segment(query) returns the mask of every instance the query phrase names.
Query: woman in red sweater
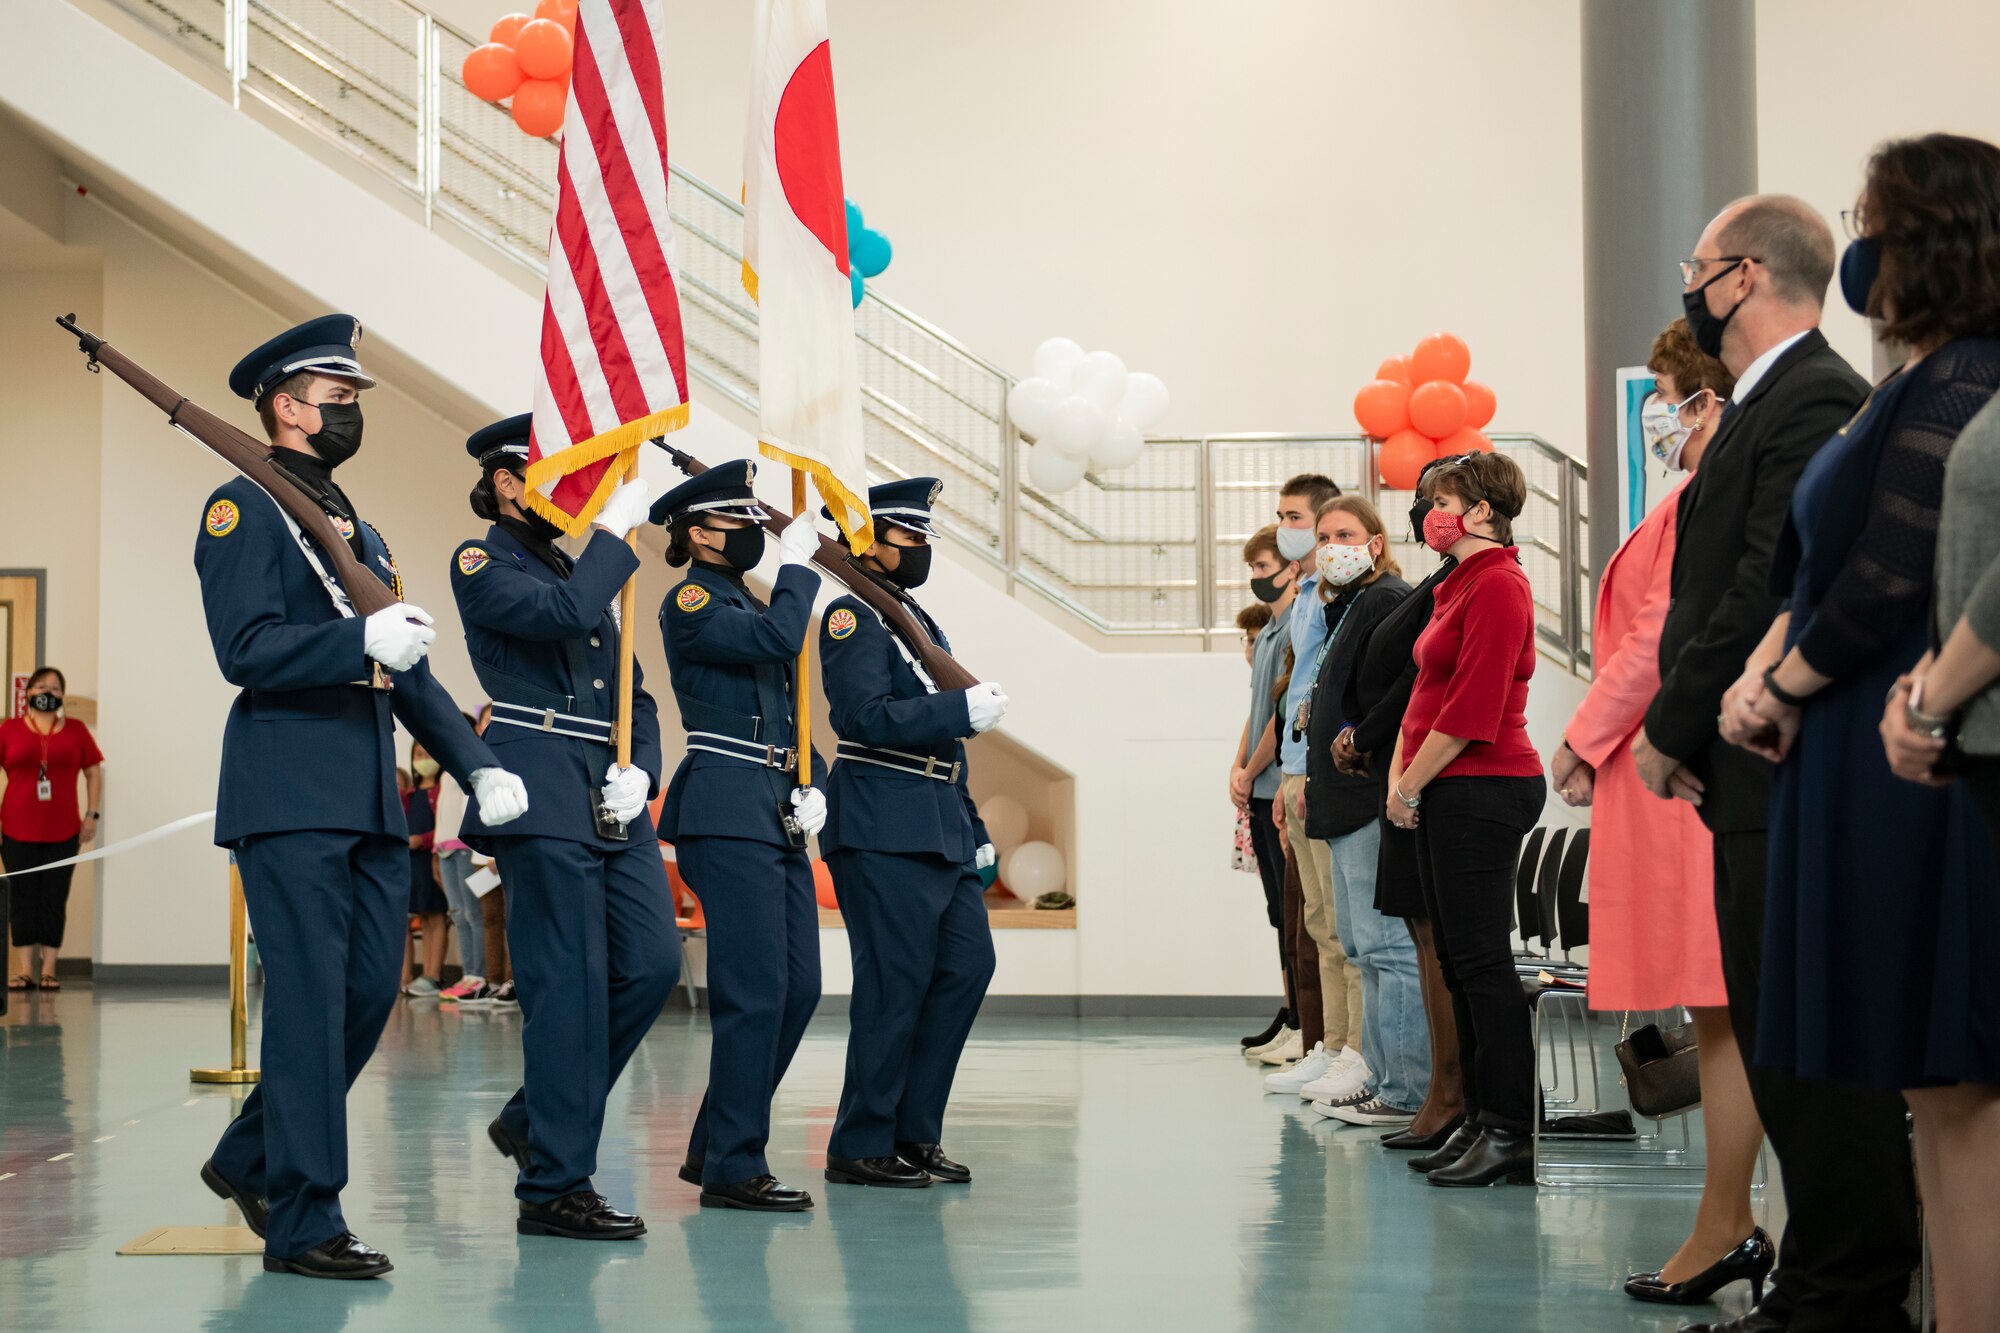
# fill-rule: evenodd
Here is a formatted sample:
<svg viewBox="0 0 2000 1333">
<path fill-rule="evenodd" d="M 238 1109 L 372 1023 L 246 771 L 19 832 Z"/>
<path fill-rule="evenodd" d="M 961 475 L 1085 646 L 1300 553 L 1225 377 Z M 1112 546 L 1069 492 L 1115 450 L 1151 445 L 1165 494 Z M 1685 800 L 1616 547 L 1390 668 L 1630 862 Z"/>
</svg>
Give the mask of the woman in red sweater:
<svg viewBox="0 0 2000 1333">
<path fill-rule="evenodd" d="M 59 990 L 55 966 L 63 935 L 73 867 L 26 873 L 76 855 L 81 844 L 95 839 L 99 817 L 102 755 L 86 726 L 61 714 L 66 683 L 60 671 L 44 665 L 28 680 L 27 712 L 0 723 L 0 768 L 5 774 L 4 794 L 0 794 L 0 863 L 10 875 L 13 962 L 8 983 L 9 990 Z M 85 779 L 87 809 L 80 812 L 77 796 L 79 774 Z"/>
<path fill-rule="evenodd" d="M 1457 567 L 1436 589 L 1433 616 L 1414 647 L 1417 675 L 1391 766 L 1387 816 L 1393 824 L 1416 830 L 1419 874 L 1461 1046 L 1466 1120 L 1442 1148 L 1410 1163 L 1435 1185 L 1473 1187 L 1532 1178 L 1532 1118 L 1535 1114 L 1535 1058 L 1530 1020 L 1513 966 L 1510 936 L 1513 878 L 1523 839 L 1545 809 L 1546 785 L 1539 757 L 1526 732 L 1525 704 L 1536 659 L 1534 611 L 1530 586 L 1512 543 L 1511 523 L 1526 502 L 1526 479 L 1511 458 L 1476 452 L 1443 464 L 1432 476 L 1433 510 L 1425 517 L 1424 540 L 1434 551 L 1457 558 Z"/>
</svg>

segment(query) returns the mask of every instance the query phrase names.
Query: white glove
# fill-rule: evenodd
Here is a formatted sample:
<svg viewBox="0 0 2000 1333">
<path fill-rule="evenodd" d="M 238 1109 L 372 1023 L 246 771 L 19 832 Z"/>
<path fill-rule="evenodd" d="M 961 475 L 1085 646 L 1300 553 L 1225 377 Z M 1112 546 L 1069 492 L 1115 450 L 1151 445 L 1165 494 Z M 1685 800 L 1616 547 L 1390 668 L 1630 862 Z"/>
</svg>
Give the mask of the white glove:
<svg viewBox="0 0 2000 1333">
<path fill-rule="evenodd" d="M 816 835 L 826 822 L 827 808 L 824 794 L 815 787 L 796 787 L 791 796 L 795 820 L 808 835 Z"/>
<path fill-rule="evenodd" d="M 999 685 L 990 683 L 981 683 L 967 689 L 966 694 L 970 723 L 976 733 L 984 733 L 996 725 L 1007 711 L 1009 700 Z"/>
<path fill-rule="evenodd" d="M 980 846 L 975 852 L 974 865 L 975 870 L 982 870 L 994 866 L 997 862 L 997 850 L 993 843 L 988 842 Z"/>
<path fill-rule="evenodd" d="M 419 607 L 401 602 L 367 616 L 364 625 L 364 653 L 392 671 L 407 671 L 423 658 L 437 635 L 432 626 L 433 618 Z"/>
<path fill-rule="evenodd" d="M 812 557 L 819 549 L 820 537 L 808 516 L 800 515 L 791 522 L 779 536 L 781 566 L 810 563 Z"/>
<path fill-rule="evenodd" d="M 521 817 L 529 808 L 528 793 L 522 780 L 513 773 L 499 767 L 489 767 L 474 771 L 471 775 L 474 796 L 478 804 L 481 821 L 489 827 L 503 825 Z"/>
<path fill-rule="evenodd" d="M 595 526 L 603 528 L 622 541 L 637 527 L 648 520 L 653 496 L 644 480 L 632 480 L 620 484 L 605 501 L 594 521 Z"/>
<path fill-rule="evenodd" d="M 646 807 L 650 778 L 645 771 L 636 767 L 620 768 L 615 762 L 606 769 L 606 781 L 601 791 L 605 808 L 621 824 L 630 824 Z"/>
</svg>

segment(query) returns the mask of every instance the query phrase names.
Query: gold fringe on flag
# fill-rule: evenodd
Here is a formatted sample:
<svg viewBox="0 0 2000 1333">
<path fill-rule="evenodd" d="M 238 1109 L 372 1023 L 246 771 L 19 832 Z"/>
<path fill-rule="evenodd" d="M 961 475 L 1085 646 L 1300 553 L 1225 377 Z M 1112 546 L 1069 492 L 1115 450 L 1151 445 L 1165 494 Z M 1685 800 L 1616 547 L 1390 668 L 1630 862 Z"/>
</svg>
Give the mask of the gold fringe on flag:
<svg viewBox="0 0 2000 1333">
<path fill-rule="evenodd" d="M 562 511 L 539 488 L 602 460 L 635 451 L 644 441 L 681 429 L 689 422 L 689 405 L 685 403 L 629 422 L 529 464 L 524 500 L 533 511 L 574 537 L 586 531 L 613 489 L 624 479 L 633 459 L 628 455 L 620 466 L 607 469 L 592 494 L 575 516 Z"/>
<path fill-rule="evenodd" d="M 872 517 L 868 515 L 865 497 L 859 497 L 835 475 L 831 468 L 823 462 L 801 456 L 769 441 L 759 440 L 759 449 L 765 458 L 810 475 L 817 492 L 835 518 L 852 553 L 859 557 L 875 544 L 876 538 Z M 849 529 L 858 514 L 860 521 Z"/>
</svg>

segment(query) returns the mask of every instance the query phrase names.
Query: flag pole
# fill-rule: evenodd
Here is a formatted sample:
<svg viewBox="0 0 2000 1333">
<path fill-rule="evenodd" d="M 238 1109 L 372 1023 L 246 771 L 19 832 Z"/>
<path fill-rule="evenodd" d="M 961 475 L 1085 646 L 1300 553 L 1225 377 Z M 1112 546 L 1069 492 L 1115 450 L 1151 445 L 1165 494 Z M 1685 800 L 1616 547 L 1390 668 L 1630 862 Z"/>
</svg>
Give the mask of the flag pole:
<svg viewBox="0 0 2000 1333">
<path fill-rule="evenodd" d="M 620 594 L 620 631 L 616 744 L 616 759 L 620 769 L 631 766 L 634 685 L 636 593 L 637 575 L 636 571 L 622 587 Z M 635 447 L 631 453 L 629 466 L 625 474 L 626 482 L 639 480 L 639 450 Z M 627 546 L 636 553 L 638 549 L 638 532 L 635 527 L 626 537 Z"/>
<path fill-rule="evenodd" d="M 795 746 L 797 762 L 797 786 L 812 786 L 810 719 L 810 656 L 811 635 L 809 631 L 802 642 L 796 665 L 796 713 Z M 795 521 L 812 522 L 806 511 L 807 499 L 807 473 L 802 469 L 793 468 L 792 473 L 792 505 Z"/>
</svg>

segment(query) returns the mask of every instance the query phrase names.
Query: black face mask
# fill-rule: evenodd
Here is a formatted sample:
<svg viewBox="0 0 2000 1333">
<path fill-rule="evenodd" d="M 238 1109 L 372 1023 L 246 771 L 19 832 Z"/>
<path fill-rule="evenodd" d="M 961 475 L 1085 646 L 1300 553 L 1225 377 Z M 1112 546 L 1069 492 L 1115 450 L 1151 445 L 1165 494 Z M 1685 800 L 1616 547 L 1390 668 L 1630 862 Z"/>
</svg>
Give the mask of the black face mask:
<svg viewBox="0 0 2000 1333">
<path fill-rule="evenodd" d="M 362 410 L 358 403 L 317 404 L 322 417 L 321 431 L 306 435 L 307 441 L 329 468 L 336 468 L 356 454 L 361 446 L 363 430 Z"/>
<path fill-rule="evenodd" d="M 1289 583 L 1282 584 L 1277 581 L 1284 575 L 1282 570 L 1279 574 L 1251 578 L 1251 587 L 1254 595 L 1263 603 L 1274 603 L 1282 596 Z"/>
<path fill-rule="evenodd" d="M 739 573 L 745 573 L 756 567 L 763 557 L 764 549 L 763 532 L 759 526 L 753 524 L 746 527 L 726 530 L 705 529 L 710 532 L 723 531 L 724 541 L 720 552 L 724 564 Z"/>
<path fill-rule="evenodd" d="M 566 534 L 564 529 L 535 511 L 524 509 L 523 521 L 528 530 L 545 543 L 552 543 Z"/>
<path fill-rule="evenodd" d="M 1426 516 L 1434 506 L 1430 503 L 1421 500 L 1413 504 L 1409 512 L 1412 533 L 1415 540 L 1422 541 Z"/>
<path fill-rule="evenodd" d="M 883 574 L 888 580 L 906 591 L 919 587 L 927 580 L 931 567 L 932 551 L 929 546 L 896 547 L 899 553 L 899 562 L 894 569 L 884 569 Z"/>
<path fill-rule="evenodd" d="M 59 710 L 62 702 L 61 697 L 53 693 L 44 691 L 29 696 L 27 700 L 29 707 L 38 712 L 51 713 Z"/>
<path fill-rule="evenodd" d="M 1718 316 L 1712 313 L 1707 305 L 1706 290 L 1717 282 L 1735 272 L 1743 261 L 1739 261 L 1699 286 L 1682 294 L 1685 314 L 1693 338 L 1700 350 L 1710 357 L 1720 358 L 1725 330 L 1741 306 L 1741 300 L 1726 315 Z"/>
</svg>

